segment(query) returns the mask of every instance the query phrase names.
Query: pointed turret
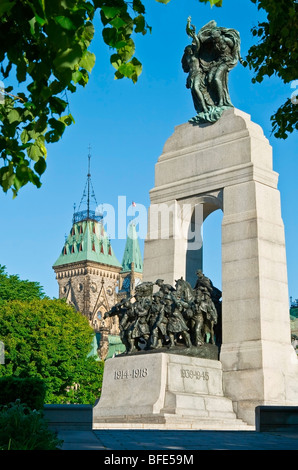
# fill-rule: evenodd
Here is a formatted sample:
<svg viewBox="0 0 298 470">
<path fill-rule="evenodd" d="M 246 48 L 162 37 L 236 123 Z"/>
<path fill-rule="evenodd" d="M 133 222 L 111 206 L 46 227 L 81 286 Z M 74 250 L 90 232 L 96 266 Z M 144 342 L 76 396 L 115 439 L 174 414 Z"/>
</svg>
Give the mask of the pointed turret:
<svg viewBox="0 0 298 470">
<path fill-rule="evenodd" d="M 122 293 L 130 296 L 134 295 L 134 291 L 136 286 L 140 283 L 142 279 L 143 269 L 143 261 L 139 244 L 138 236 L 136 230 L 135 224 L 130 223 L 128 229 L 128 236 L 126 242 L 122 263 L 122 269 L 120 273 L 121 287 L 121 291 Z"/>
<path fill-rule="evenodd" d="M 89 146 L 88 163 L 88 168 L 87 179 L 79 207 L 79 210 L 73 214 L 73 224 L 69 234 L 65 242 L 60 255 L 56 262 L 54 263 L 53 268 L 63 265 L 85 261 L 89 261 L 119 268 L 121 266 L 114 253 L 109 240 L 103 226 L 103 217 L 97 208 L 91 211 L 91 200 L 93 200 L 97 207 L 97 203 L 91 179 L 90 162 L 91 158 Z M 80 210 L 84 201 L 87 206 L 85 210 Z"/>
<path fill-rule="evenodd" d="M 140 249 L 138 237 L 136 230 L 135 224 L 130 223 L 128 229 L 128 235 L 124 252 L 122 263 L 122 273 L 131 272 L 131 264 L 134 263 L 134 271 L 138 273 L 143 273 L 143 261 Z"/>
<path fill-rule="evenodd" d="M 74 212 L 71 230 L 56 261 L 53 266 L 59 286 L 59 298 L 64 298 L 86 317 L 96 332 L 108 331 L 109 334 L 118 334 L 118 325 L 109 319 L 104 320 L 104 315 L 117 301 L 117 294 L 122 266 L 116 257 L 104 228 L 102 215 L 97 211 L 97 204 L 91 181 L 90 164 L 90 152 L 88 158 L 88 171 L 86 183 L 78 211 Z M 95 210 L 91 210 L 91 202 L 92 198 L 96 204 Z M 86 209 L 81 208 L 83 202 L 86 202 Z"/>
</svg>

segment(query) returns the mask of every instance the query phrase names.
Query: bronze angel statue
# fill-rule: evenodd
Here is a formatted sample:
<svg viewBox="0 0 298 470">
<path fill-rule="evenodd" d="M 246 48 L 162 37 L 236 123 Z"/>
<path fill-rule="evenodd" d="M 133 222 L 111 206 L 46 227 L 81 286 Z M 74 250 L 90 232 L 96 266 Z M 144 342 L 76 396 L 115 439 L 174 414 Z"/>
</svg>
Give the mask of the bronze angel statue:
<svg viewBox="0 0 298 470">
<path fill-rule="evenodd" d="M 186 32 L 192 39 L 192 44 L 186 47 L 182 59 L 182 65 L 184 72 L 188 74 L 186 85 L 191 91 L 194 105 L 197 115 L 189 121 L 194 123 L 209 122 L 214 122 L 218 120 L 222 114 L 223 110 L 233 106 L 229 95 L 228 86 L 228 74 L 231 69 L 235 67 L 238 61 L 242 62 L 240 55 L 240 36 L 237 30 L 220 27 L 218 27 L 215 21 L 211 21 L 201 28 L 197 34 L 194 25 L 192 25 L 190 16 L 187 21 Z"/>
</svg>

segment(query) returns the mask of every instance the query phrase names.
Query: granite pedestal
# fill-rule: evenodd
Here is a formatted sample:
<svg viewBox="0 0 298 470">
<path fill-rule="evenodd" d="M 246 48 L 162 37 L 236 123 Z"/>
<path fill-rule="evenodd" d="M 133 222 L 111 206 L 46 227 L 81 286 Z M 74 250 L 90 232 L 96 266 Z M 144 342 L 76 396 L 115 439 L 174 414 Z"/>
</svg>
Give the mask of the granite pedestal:
<svg viewBox="0 0 298 470">
<path fill-rule="evenodd" d="M 93 411 L 93 429 L 108 428 L 186 429 L 247 430 L 253 429 L 235 416 L 233 409 L 232 401 L 224 396 L 222 385 L 222 367 L 220 361 L 167 353 L 154 353 L 117 357 L 106 361 L 105 365 L 102 394 L 100 399 Z"/>
</svg>

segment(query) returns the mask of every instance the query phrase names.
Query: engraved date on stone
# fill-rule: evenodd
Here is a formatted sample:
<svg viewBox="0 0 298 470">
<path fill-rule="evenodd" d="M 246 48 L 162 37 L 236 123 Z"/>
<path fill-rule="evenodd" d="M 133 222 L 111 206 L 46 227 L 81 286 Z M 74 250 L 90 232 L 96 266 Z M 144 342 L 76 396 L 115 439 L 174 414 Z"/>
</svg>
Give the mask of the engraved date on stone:
<svg viewBox="0 0 298 470">
<path fill-rule="evenodd" d="M 209 374 L 207 371 L 203 371 L 186 369 L 181 369 L 181 377 L 183 378 L 187 378 L 200 380 L 201 379 L 207 381 L 209 380 Z"/>
<path fill-rule="evenodd" d="M 131 379 L 129 378 L 136 379 L 143 378 L 147 377 L 148 373 L 148 369 L 146 368 L 139 368 L 141 369 L 123 370 L 116 370 L 114 373 L 114 378 L 115 380 L 124 379 Z"/>
</svg>

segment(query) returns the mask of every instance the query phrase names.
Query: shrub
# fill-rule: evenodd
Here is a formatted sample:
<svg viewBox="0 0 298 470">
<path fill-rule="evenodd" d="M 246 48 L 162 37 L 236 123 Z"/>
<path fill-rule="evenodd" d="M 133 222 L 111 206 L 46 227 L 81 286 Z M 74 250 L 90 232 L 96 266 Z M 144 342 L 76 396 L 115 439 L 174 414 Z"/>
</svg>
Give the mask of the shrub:
<svg viewBox="0 0 298 470">
<path fill-rule="evenodd" d="M 16 402 L 1 407 L 0 412 L 0 450 L 57 450 L 62 443 L 57 437 L 55 433 L 49 429 L 41 411 L 32 410 L 18 400 Z"/>
<path fill-rule="evenodd" d="M 35 377 L 43 380 L 46 386 L 45 403 L 70 403 L 93 404 L 99 398 L 102 381 L 103 366 L 96 356 L 90 354 L 95 331 L 90 326 L 87 318 L 62 300 L 37 299 L 29 302 L 13 300 L 0 303 L 0 340 L 5 344 L 5 363 L 0 366 L 0 376 L 13 376 L 22 378 Z"/>
<path fill-rule="evenodd" d="M 0 405 L 6 405 L 19 399 L 21 403 L 26 404 L 29 408 L 38 410 L 43 408 L 45 398 L 46 390 L 44 382 L 40 379 L 34 377 L 22 378 L 11 376 L 0 377 Z"/>
</svg>

